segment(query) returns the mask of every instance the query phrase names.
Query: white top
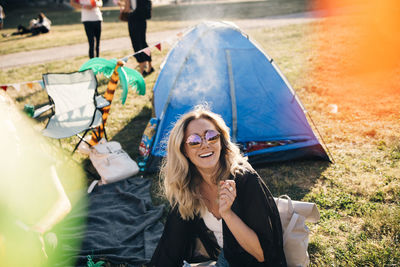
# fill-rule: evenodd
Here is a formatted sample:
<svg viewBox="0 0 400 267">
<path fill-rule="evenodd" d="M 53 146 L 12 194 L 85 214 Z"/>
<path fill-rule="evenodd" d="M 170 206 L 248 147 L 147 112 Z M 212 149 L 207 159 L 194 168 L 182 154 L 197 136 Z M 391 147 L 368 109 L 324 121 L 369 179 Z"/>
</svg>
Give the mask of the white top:
<svg viewBox="0 0 400 267">
<path fill-rule="evenodd" d="M 218 244 L 222 249 L 223 246 L 223 242 L 222 223 L 222 219 L 219 219 L 219 220 L 211 213 L 207 210 L 206 211 L 203 216 L 203 220 L 207 228 L 213 232 Z"/>
<path fill-rule="evenodd" d="M 43 26 L 49 30 L 50 31 L 51 26 L 51 22 L 46 16 L 40 24 L 39 19 L 32 19 L 30 22 L 29 29 L 37 28 Z"/>
<path fill-rule="evenodd" d="M 5 17 L 4 12 L 2 6 L 0 4 L 0 19 L 4 19 L 4 15 Z"/>
<path fill-rule="evenodd" d="M 137 5 L 136 0 L 130 0 L 131 8 L 132 12 L 133 11 L 135 10 Z"/>
<path fill-rule="evenodd" d="M 42 23 L 41 24 L 41 25 L 40 24 L 39 22 L 38 25 L 40 26 L 42 26 L 46 27 L 49 31 L 51 26 L 51 21 L 47 18 L 44 18 Z"/>
<path fill-rule="evenodd" d="M 83 8 L 81 10 L 81 20 L 82 22 L 89 21 L 103 21 L 102 14 L 99 7 L 95 7 L 91 9 Z"/>
</svg>

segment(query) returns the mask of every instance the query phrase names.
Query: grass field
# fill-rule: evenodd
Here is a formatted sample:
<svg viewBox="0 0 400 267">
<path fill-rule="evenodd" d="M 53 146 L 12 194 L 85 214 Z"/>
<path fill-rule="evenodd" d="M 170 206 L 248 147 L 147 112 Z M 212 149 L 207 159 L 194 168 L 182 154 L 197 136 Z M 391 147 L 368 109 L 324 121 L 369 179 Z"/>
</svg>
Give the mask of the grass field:
<svg viewBox="0 0 400 267">
<path fill-rule="evenodd" d="M 254 18 L 295 13 L 307 11 L 309 8 L 306 4 L 307 0 L 279 1 L 253 1 L 228 3 L 220 2 L 214 4 L 210 10 L 210 3 L 199 3 L 190 5 L 186 4 L 178 5 L 170 5 L 154 6 L 152 13 L 152 18 L 148 23 L 148 32 L 154 32 L 185 27 L 196 24 L 200 21 L 206 19 L 217 19 L 232 20 L 246 18 Z M 10 33 L 14 32 L 19 24 L 27 26 L 30 19 L 35 18 L 39 12 L 43 12 L 52 20 L 52 29 L 50 33 L 33 38 L 29 38 L 18 36 L 13 36 L 5 38 L 0 37 L 0 55 L 43 48 L 86 42 L 86 37 L 83 26 L 80 22 L 80 11 L 56 5 L 48 5 L 50 6 L 40 8 L 20 9 L 12 10 L 6 13 L 6 18 L 3 33 Z M 103 18 L 104 20 L 101 39 L 104 40 L 119 37 L 123 37 L 127 36 L 128 31 L 126 22 L 118 21 L 119 7 L 105 7 L 103 10 Z"/>
<path fill-rule="evenodd" d="M 330 17 L 317 22 L 273 28 L 264 27 L 247 32 L 275 61 L 294 88 L 316 126 L 334 159 L 334 163 L 307 161 L 298 161 L 267 165 L 263 168 L 257 169 L 274 195 L 287 194 L 294 199 L 316 202 L 322 217 L 319 223 L 309 225 L 311 231 L 309 249 L 312 266 L 398 266 L 400 262 L 400 111 L 399 66 L 384 69 L 380 72 L 354 73 L 350 71 L 355 63 L 349 55 L 349 48 L 354 46 L 354 32 L 360 25 L 351 24 L 342 17 Z M 152 113 L 152 88 L 158 73 L 146 77 L 147 91 L 146 96 L 138 96 L 130 91 L 125 107 L 120 104 L 118 91 L 113 104 L 107 126 L 110 139 L 119 141 L 134 160 L 138 157 L 138 147 L 142 133 Z M 0 71 L 0 83 L 13 83 L 40 79 L 42 73 L 76 71 L 88 58 L 80 57 L 68 60 Z M 9 92 L 21 110 L 26 102 L 39 106 L 47 102 L 45 94 L 39 88 L 20 92 Z M 86 157 L 76 153 L 73 158 L 86 168 L 89 181 L 96 177 Z M 147 176 L 154 181 L 152 192 L 155 204 L 166 202 L 157 192 L 158 176 Z M 165 47 L 162 52 L 154 51 L 153 58 L 157 71 L 169 47 Z M 130 52 L 120 51 L 104 54 L 105 58 L 121 57 Z M 99 76 L 100 91 L 104 91 L 107 80 Z M 70 151 L 73 145 L 65 141 L 61 143 L 65 150 Z M 44 118 L 37 121 L 38 129 L 45 126 Z M 76 25 L 61 26 L 67 29 L 80 27 Z M 168 18 L 175 26 L 182 22 Z M 132 59 L 127 65 L 134 67 L 136 63 Z M 156 18 L 149 30 L 159 22 Z"/>
</svg>

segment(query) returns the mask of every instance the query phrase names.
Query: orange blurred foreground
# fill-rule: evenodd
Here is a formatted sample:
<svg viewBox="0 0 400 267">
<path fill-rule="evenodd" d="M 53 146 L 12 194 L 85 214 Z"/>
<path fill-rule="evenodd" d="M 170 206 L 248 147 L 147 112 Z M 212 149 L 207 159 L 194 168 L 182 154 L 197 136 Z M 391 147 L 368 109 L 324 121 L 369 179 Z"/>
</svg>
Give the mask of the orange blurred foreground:
<svg viewBox="0 0 400 267">
<path fill-rule="evenodd" d="M 313 48 L 318 58 L 313 71 L 318 81 L 322 81 L 339 87 L 335 90 L 337 94 L 346 88 L 345 92 L 351 91 L 357 94 L 364 94 L 399 93 L 398 83 L 392 81 L 399 78 L 400 56 L 400 36 L 397 32 L 400 28 L 400 0 L 317 0 L 312 3 L 317 8 L 326 10 L 327 15 L 332 15 L 324 20 L 315 27 L 316 38 L 313 42 Z"/>
<path fill-rule="evenodd" d="M 310 86 L 310 92 L 315 93 L 320 96 L 324 106 L 335 106 L 338 111 L 336 117 L 352 121 L 357 120 L 400 120 L 400 36 L 397 31 L 400 27 L 400 0 L 315 0 L 312 4 L 317 9 L 328 15 L 312 25 L 313 30 L 310 36 L 312 52 L 309 58 L 311 65 L 309 76 Z"/>
</svg>

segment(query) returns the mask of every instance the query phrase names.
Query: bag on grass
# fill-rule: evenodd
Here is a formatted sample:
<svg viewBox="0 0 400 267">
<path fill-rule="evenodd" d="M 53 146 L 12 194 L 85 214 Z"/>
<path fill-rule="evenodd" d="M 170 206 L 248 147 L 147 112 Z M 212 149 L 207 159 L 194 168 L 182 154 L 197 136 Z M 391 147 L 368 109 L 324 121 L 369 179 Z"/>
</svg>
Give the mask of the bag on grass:
<svg viewBox="0 0 400 267">
<path fill-rule="evenodd" d="M 305 223 L 306 221 L 314 223 L 318 222 L 320 215 L 315 203 L 296 201 L 292 201 L 289 196 L 283 195 L 278 198 L 274 198 L 279 211 L 283 232 L 283 242 L 285 255 L 288 266 L 300 266 L 304 267 L 309 265 L 308 245 L 309 239 L 309 230 Z"/>
<path fill-rule="evenodd" d="M 129 156 L 122 148 L 119 142 L 111 141 L 96 145 L 91 148 L 89 156 L 92 163 L 95 168 L 99 174 L 101 178 L 101 184 L 106 184 L 111 183 L 127 178 L 136 174 L 140 171 L 139 170 L 137 163 L 129 157 Z"/>
</svg>

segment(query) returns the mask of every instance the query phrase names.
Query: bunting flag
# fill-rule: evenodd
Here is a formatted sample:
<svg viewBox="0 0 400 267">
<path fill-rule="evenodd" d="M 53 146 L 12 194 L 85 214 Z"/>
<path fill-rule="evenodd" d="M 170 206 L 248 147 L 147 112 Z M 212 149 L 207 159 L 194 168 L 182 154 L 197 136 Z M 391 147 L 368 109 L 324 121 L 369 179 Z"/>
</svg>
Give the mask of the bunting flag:
<svg viewBox="0 0 400 267">
<path fill-rule="evenodd" d="M 165 40 L 168 44 L 168 45 L 173 46 L 173 45 L 175 42 L 175 38 L 169 38 Z"/>
<path fill-rule="evenodd" d="M 151 55 L 151 51 L 149 47 L 147 47 L 143 49 L 143 51 L 146 55 L 150 56 Z"/>
<path fill-rule="evenodd" d="M 138 51 L 133 54 L 126 56 L 120 59 L 121 60 L 126 63 L 129 59 L 129 58 L 141 53 L 145 53 L 146 55 L 150 56 L 151 52 L 151 48 L 155 47 L 156 48 L 160 51 L 162 50 L 162 46 L 161 43 L 163 42 L 158 42 L 151 46 L 149 46 Z M 177 39 L 181 39 L 183 35 L 183 32 L 178 32 L 176 35 L 176 37 L 171 37 L 165 40 L 164 41 L 168 43 L 170 45 L 174 44 Z"/>
<path fill-rule="evenodd" d="M 15 90 L 19 92 L 21 89 L 21 85 L 19 84 L 13 84 L 12 87 L 14 87 Z"/>
<path fill-rule="evenodd" d="M 121 59 L 124 63 L 128 63 L 127 62 L 130 56 L 125 56 L 125 57 Z"/>
<path fill-rule="evenodd" d="M 0 85 L 0 88 L 6 91 L 11 88 L 13 88 L 17 91 L 20 91 L 22 86 L 26 86 L 29 89 L 33 89 L 35 85 L 36 86 L 40 86 L 43 90 L 44 89 L 44 85 L 42 80 L 36 80 L 38 81 L 25 82 L 9 84 Z"/>
<path fill-rule="evenodd" d="M 0 88 L 6 91 L 10 88 L 14 88 L 16 91 L 20 91 L 22 86 L 26 86 L 29 90 L 34 88 L 34 86 L 38 85 L 43 89 L 44 89 L 44 85 L 42 80 L 38 80 L 36 81 L 24 82 L 20 83 L 6 84 L 0 85 Z M 134 56 L 142 52 L 149 56 L 150 56 L 151 52 L 151 48 L 156 47 L 160 52 L 162 48 L 161 42 L 158 42 L 153 45 L 142 49 L 132 54 L 119 59 L 126 63 L 129 59 L 129 58 Z M 169 45 L 173 45 L 177 39 L 181 39 L 183 35 L 183 32 L 178 32 L 175 37 L 171 37 L 165 40 L 163 40 L 169 44 Z"/>
<path fill-rule="evenodd" d="M 150 56 L 151 52 L 151 48 L 157 48 L 160 52 L 162 48 L 162 47 L 161 43 L 163 42 L 167 42 L 171 47 L 177 40 L 179 40 L 183 37 L 184 33 L 185 32 L 181 31 L 174 36 L 168 38 L 162 41 L 162 42 L 158 42 L 153 45 L 149 46 L 138 51 L 133 54 L 126 56 L 118 60 L 121 60 L 126 63 L 129 59 L 129 58 L 141 53 L 145 53 L 146 55 Z"/>
</svg>

